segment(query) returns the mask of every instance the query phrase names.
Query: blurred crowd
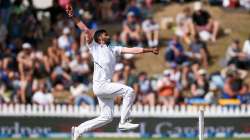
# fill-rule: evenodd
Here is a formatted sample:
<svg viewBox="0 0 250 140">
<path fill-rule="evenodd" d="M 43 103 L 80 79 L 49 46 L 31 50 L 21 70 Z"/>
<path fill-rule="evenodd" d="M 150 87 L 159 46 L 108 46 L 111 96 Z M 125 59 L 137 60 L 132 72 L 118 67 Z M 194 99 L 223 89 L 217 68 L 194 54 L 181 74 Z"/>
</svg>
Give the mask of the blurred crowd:
<svg viewBox="0 0 250 140">
<path fill-rule="evenodd" d="M 236 39 L 228 46 L 222 70 L 208 73 L 207 69 L 211 64 L 211 57 L 208 47 L 208 42 L 215 43 L 220 35 L 221 25 L 203 6 L 201 2 L 195 2 L 193 7 L 186 7 L 176 15 L 176 19 L 171 21 L 164 22 L 168 28 L 172 28 L 175 34 L 168 40 L 161 40 L 161 45 L 159 33 L 162 27 L 154 18 L 152 14 L 152 7 L 154 3 L 152 0 L 77 0 L 73 0 L 72 2 L 76 16 L 79 16 L 88 27 L 94 31 L 99 29 L 99 23 L 117 23 L 122 25 L 120 30 L 112 35 L 111 45 L 119 45 L 133 47 L 157 47 L 164 46 L 164 57 L 166 65 L 166 69 L 161 73 L 150 76 L 144 71 L 137 71 L 135 64 L 136 56 L 129 54 L 119 56 L 112 81 L 123 83 L 134 88 L 137 95 L 136 104 L 149 105 L 153 106 L 158 104 L 168 106 L 179 104 L 235 104 L 250 103 L 250 90 L 249 85 L 246 81 L 250 64 L 250 36 L 245 41 L 242 49 L 240 41 Z M 72 104 L 82 106 L 96 106 L 96 99 L 92 92 L 92 80 L 93 64 L 91 60 L 91 56 L 86 46 L 85 34 L 75 27 L 74 22 L 67 17 L 64 11 L 65 6 L 70 0 L 53 0 L 53 6 L 43 9 L 34 8 L 31 4 L 27 5 L 23 4 L 23 0 L 0 0 L 0 103 L 11 103 L 34 104 L 48 105 L 49 104 Z M 120 96 L 115 99 L 116 104 L 120 104 L 122 99 Z M 174 23 L 169 27 L 169 22 Z"/>
</svg>

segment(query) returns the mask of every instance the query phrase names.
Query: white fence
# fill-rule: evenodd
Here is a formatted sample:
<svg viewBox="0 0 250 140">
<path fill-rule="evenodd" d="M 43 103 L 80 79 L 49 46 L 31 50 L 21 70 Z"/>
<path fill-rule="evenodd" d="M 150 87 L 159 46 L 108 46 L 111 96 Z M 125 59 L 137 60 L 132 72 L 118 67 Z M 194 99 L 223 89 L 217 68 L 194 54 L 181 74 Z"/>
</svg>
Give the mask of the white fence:
<svg viewBox="0 0 250 140">
<path fill-rule="evenodd" d="M 131 114 L 132 117 L 161 117 L 169 118 L 178 117 L 187 118 L 194 117 L 198 117 L 198 111 L 202 108 L 205 112 L 205 117 L 250 117 L 250 105 L 243 105 L 231 107 L 221 106 L 211 105 L 213 106 L 195 106 L 187 105 L 171 107 L 157 106 L 148 106 L 134 105 Z M 47 106 L 35 105 L 28 105 L 18 104 L 14 105 L 0 104 L 0 116 L 22 116 L 33 117 L 37 116 L 52 117 L 94 117 L 99 115 L 100 111 L 99 107 L 84 107 L 86 108 L 76 106 L 66 105 L 51 105 Z M 120 107 L 115 105 L 114 110 L 114 116 L 117 117 L 120 115 Z"/>
</svg>

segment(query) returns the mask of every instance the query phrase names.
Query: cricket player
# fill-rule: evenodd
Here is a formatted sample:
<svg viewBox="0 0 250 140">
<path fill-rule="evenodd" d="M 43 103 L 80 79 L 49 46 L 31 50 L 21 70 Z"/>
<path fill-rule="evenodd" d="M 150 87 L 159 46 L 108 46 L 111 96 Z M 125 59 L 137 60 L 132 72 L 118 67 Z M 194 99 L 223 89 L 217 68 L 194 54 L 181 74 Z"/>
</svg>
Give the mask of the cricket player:
<svg viewBox="0 0 250 140">
<path fill-rule="evenodd" d="M 118 46 L 109 46 L 110 41 L 110 37 L 106 30 L 97 30 L 93 36 L 87 26 L 77 17 L 73 16 L 73 9 L 71 5 L 66 5 L 66 11 L 69 17 L 73 19 L 75 23 L 81 30 L 87 34 L 86 39 L 88 43 L 89 50 L 92 55 L 94 64 L 93 85 L 93 90 L 98 100 L 101 111 L 100 116 L 94 119 L 85 122 L 76 127 L 72 127 L 72 140 L 77 140 L 80 136 L 82 134 L 93 129 L 98 128 L 111 122 L 113 117 L 114 105 L 114 97 L 119 95 L 123 97 L 122 105 L 121 110 L 121 118 L 118 127 L 121 130 L 128 130 L 135 129 L 140 125 L 132 123 L 128 120 L 131 108 L 133 104 L 136 95 L 135 94 L 132 88 L 125 85 L 119 83 L 115 83 L 111 81 L 114 70 L 114 67 L 116 63 L 116 56 L 127 53 L 132 54 L 137 54 L 151 52 L 155 54 L 159 53 L 159 48 L 140 48 L 138 47 L 130 48 Z"/>
</svg>

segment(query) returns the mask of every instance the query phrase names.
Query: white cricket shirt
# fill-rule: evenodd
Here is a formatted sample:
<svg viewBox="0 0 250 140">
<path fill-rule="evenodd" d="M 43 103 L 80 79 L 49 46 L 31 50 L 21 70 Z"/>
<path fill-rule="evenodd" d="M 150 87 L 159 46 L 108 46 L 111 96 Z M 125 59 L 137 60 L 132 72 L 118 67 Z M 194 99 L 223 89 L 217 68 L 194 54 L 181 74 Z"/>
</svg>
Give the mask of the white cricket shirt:
<svg viewBox="0 0 250 140">
<path fill-rule="evenodd" d="M 116 56 L 120 55 L 121 53 L 122 47 L 120 46 L 111 46 L 103 45 L 99 44 L 94 41 L 89 45 L 90 54 L 91 53 L 93 58 L 94 66 L 93 82 L 111 81 L 115 66 L 116 62 Z"/>
</svg>

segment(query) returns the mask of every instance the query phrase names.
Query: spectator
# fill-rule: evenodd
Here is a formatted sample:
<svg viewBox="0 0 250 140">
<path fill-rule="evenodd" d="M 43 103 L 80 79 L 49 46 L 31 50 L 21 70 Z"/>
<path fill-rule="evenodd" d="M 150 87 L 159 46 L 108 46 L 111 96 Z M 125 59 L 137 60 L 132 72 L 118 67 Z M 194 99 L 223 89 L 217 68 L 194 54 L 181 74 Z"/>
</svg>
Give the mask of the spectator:
<svg viewBox="0 0 250 140">
<path fill-rule="evenodd" d="M 71 45 L 72 45 L 74 40 L 70 33 L 70 31 L 71 33 L 70 28 L 66 27 L 63 29 L 63 33 L 58 39 L 58 46 L 65 51 L 65 53 L 70 50 Z"/>
<path fill-rule="evenodd" d="M 126 10 L 125 9 L 126 13 L 126 14 L 131 13 L 133 13 L 135 17 L 137 20 L 141 19 L 141 10 L 137 5 L 137 4 L 136 0 L 129 0 L 129 3 Z"/>
<path fill-rule="evenodd" d="M 164 77 L 157 82 L 158 99 L 158 102 L 163 105 L 166 106 L 174 106 L 176 103 L 179 96 L 179 91 L 176 87 L 176 85 L 175 81 L 171 80 L 170 77 L 171 72 L 169 70 L 165 70 L 164 73 Z"/>
<path fill-rule="evenodd" d="M 114 73 L 112 79 L 113 82 L 117 82 L 120 83 L 125 84 L 126 80 L 125 82 L 124 70 L 123 72 L 124 68 L 124 64 L 122 63 L 117 63 L 115 66 Z M 122 98 L 121 96 L 117 96 L 116 98 L 115 96 L 115 103 L 119 105 L 122 103 Z M 133 86 L 133 83 L 132 84 Z"/>
<path fill-rule="evenodd" d="M 88 53 L 86 52 L 82 54 L 78 53 L 75 60 L 74 58 L 69 64 L 70 70 L 71 70 L 71 74 L 72 78 L 76 79 L 79 83 L 84 83 L 86 85 L 90 84 L 89 83 L 88 75 L 90 74 L 90 70 L 91 70 L 89 65 L 88 62 L 89 57 L 90 57 Z"/>
<path fill-rule="evenodd" d="M 209 91 L 208 92 L 204 98 L 205 102 L 209 104 L 217 104 L 220 97 L 221 92 L 220 91 L 216 85 L 212 83 L 210 83 L 209 86 Z"/>
<path fill-rule="evenodd" d="M 151 106 L 154 106 L 155 104 L 155 93 L 152 91 L 151 82 L 146 72 L 141 72 L 141 74 L 140 72 L 138 76 L 139 82 L 138 80 L 139 86 L 139 99 L 143 105 L 147 104 Z"/>
<path fill-rule="evenodd" d="M 204 67 L 207 69 L 208 67 L 209 53 L 205 42 L 201 41 L 198 35 L 196 35 L 194 41 L 192 41 L 189 47 L 190 52 L 186 52 L 186 54 L 191 60 L 200 62 L 203 66 Z"/>
<path fill-rule="evenodd" d="M 43 79 L 47 77 L 48 75 L 49 77 L 49 74 L 52 68 L 51 68 L 48 60 L 48 56 L 46 56 L 43 52 L 39 51 L 35 51 L 37 52 L 34 52 L 34 56 L 33 61 L 34 59 L 33 74 L 35 79 Z"/>
<path fill-rule="evenodd" d="M 219 29 L 219 22 L 213 19 L 212 18 L 208 11 L 202 8 L 202 3 L 200 2 L 195 2 L 194 7 L 194 12 L 192 16 L 192 18 L 194 25 L 194 29 L 199 36 L 200 36 L 202 40 L 206 41 L 210 39 L 211 39 L 212 42 L 214 42 L 216 41 Z"/>
<path fill-rule="evenodd" d="M 132 46 L 136 46 L 140 45 L 141 41 L 141 37 L 140 33 L 141 31 L 140 26 L 137 22 L 136 20 L 133 12 L 129 12 L 127 15 L 127 18 L 125 22 L 124 20 L 123 27 L 121 35 L 121 39 L 123 44 L 131 45 Z"/>
<path fill-rule="evenodd" d="M 247 91 L 245 92 L 240 93 L 237 97 L 241 102 L 241 104 L 249 104 L 250 102 L 250 92 L 249 85 L 245 84 L 243 86 L 244 89 L 243 90 Z"/>
<path fill-rule="evenodd" d="M 146 36 L 146 39 L 149 47 L 157 47 L 159 42 L 159 24 L 157 24 L 155 20 L 154 20 L 152 16 L 149 16 L 148 19 L 144 20 L 142 24 L 142 28 Z"/>
<path fill-rule="evenodd" d="M 117 45 L 121 45 L 122 44 L 123 45 L 120 39 L 120 32 L 117 32 L 112 36 L 111 45 L 116 46 Z"/>
<path fill-rule="evenodd" d="M 24 43 L 22 46 L 23 50 L 19 53 L 17 58 L 18 62 L 18 67 L 21 78 L 21 79 L 25 79 L 29 76 L 32 75 L 32 70 L 34 63 L 33 59 L 34 57 L 34 52 L 33 52 L 31 44 L 27 43 Z"/>
<path fill-rule="evenodd" d="M 76 81 L 74 81 L 74 84 L 70 86 L 70 91 L 74 100 L 74 104 L 78 106 L 84 106 L 88 105 L 90 106 L 94 106 L 95 104 L 93 97 L 89 96 L 87 93 L 89 89 L 88 88 L 86 85 L 80 83 L 79 80 L 76 79 Z"/>
<path fill-rule="evenodd" d="M 133 88 L 134 89 L 134 93 L 138 94 L 139 93 L 139 89 L 138 78 L 136 74 L 135 74 L 133 70 L 134 70 L 132 66 L 127 64 L 127 65 L 124 66 L 124 70 L 123 72 L 124 78 L 126 85 L 127 85 Z"/>
<path fill-rule="evenodd" d="M 189 45 L 191 42 L 191 40 L 195 33 L 196 32 L 191 29 L 193 29 L 192 26 L 193 26 L 192 19 L 192 13 L 190 7 L 185 7 L 182 12 L 178 13 L 176 17 L 176 22 L 177 26 L 175 30 L 175 34 L 179 37 L 184 40 L 185 43 Z"/>
<path fill-rule="evenodd" d="M 198 71 L 198 75 L 197 75 L 195 80 L 192 84 L 191 87 L 191 96 L 190 96 L 188 101 L 187 102 L 192 104 L 195 103 L 199 103 L 204 102 L 204 98 L 206 95 L 208 91 L 209 87 L 209 83 L 207 77 L 207 73 L 205 69 L 201 69 Z"/>
<path fill-rule="evenodd" d="M 79 14 L 82 15 L 83 19 L 83 21 L 89 29 L 93 30 L 97 30 L 98 28 L 97 24 L 93 19 L 93 18 L 92 14 L 88 11 L 84 11 L 81 9 L 80 11 L 79 9 Z"/>
<path fill-rule="evenodd" d="M 0 3 L 0 16 L 2 20 L 3 24 L 7 25 L 9 21 L 9 19 L 11 12 L 11 0 L 1 0 Z"/>
<path fill-rule="evenodd" d="M 229 99 L 235 98 L 239 95 L 242 95 L 246 93 L 247 91 L 246 87 L 244 86 L 243 81 L 242 79 L 238 77 L 237 73 L 238 72 L 234 70 L 230 70 L 228 71 L 227 72 L 227 73 L 224 86 L 224 93 L 222 94 L 222 98 Z"/>
<path fill-rule="evenodd" d="M 47 50 L 48 56 L 49 58 L 49 62 L 52 67 L 53 67 L 58 64 L 61 62 L 59 61 L 65 61 L 66 59 L 65 55 L 64 57 L 64 52 L 60 47 L 59 49 L 58 42 L 57 38 L 53 38 L 51 41 L 51 45 Z"/>
<path fill-rule="evenodd" d="M 194 73 L 192 72 L 190 66 L 191 68 L 191 66 L 190 62 L 186 62 L 182 64 L 181 75 L 180 81 L 181 87 L 182 90 L 186 91 L 190 90 L 191 84 L 192 83 L 193 83 L 195 79 L 194 78 Z"/>
<path fill-rule="evenodd" d="M 244 43 L 242 53 L 240 56 L 240 58 L 244 63 L 244 68 L 249 69 L 250 69 L 250 34 L 248 38 Z"/>
<path fill-rule="evenodd" d="M 2 17 L 0 17 L 0 44 L 4 47 L 5 47 L 5 43 L 8 33 L 7 27 L 6 26 L 2 21 Z"/>
<path fill-rule="evenodd" d="M 32 98 L 32 102 L 36 104 L 43 105 L 48 105 L 53 104 L 53 100 L 54 100 L 53 96 L 50 92 L 49 94 L 47 90 L 46 92 L 46 86 L 44 81 L 42 79 L 38 84 L 38 88 L 34 93 L 33 97 Z"/>
<path fill-rule="evenodd" d="M 102 20 L 103 21 L 109 21 L 112 17 L 113 16 L 112 9 L 112 1 L 107 0 L 103 0 L 101 4 L 100 5 L 100 12 Z"/>
<path fill-rule="evenodd" d="M 168 63 L 174 63 L 181 64 L 187 60 L 187 59 L 184 53 L 184 49 L 182 44 L 181 43 L 179 39 L 179 37 L 175 36 L 174 35 L 173 39 L 168 42 L 167 47 L 165 53 L 165 61 Z"/>
<path fill-rule="evenodd" d="M 64 64 L 60 64 L 62 65 L 57 65 L 53 70 L 50 76 L 52 81 L 53 86 L 56 87 L 59 85 L 63 86 L 63 88 L 68 88 L 71 82 L 71 77 L 65 65 L 64 67 Z M 61 89 L 60 87 L 59 89 Z"/>
<path fill-rule="evenodd" d="M 235 72 L 240 79 L 244 79 L 247 78 L 248 72 L 245 70 L 244 70 L 237 68 L 235 64 L 231 64 L 221 70 L 221 76 L 225 79 L 227 77 L 227 73 L 230 72 Z"/>
<path fill-rule="evenodd" d="M 230 46 L 228 48 L 226 52 L 226 60 L 228 65 L 233 64 L 234 64 L 239 68 L 244 68 L 244 62 L 241 58 L 243 57 L 242 53 L 240 49 L 240 43 L 238 39 L 234 40 Z"/>
</svg>

